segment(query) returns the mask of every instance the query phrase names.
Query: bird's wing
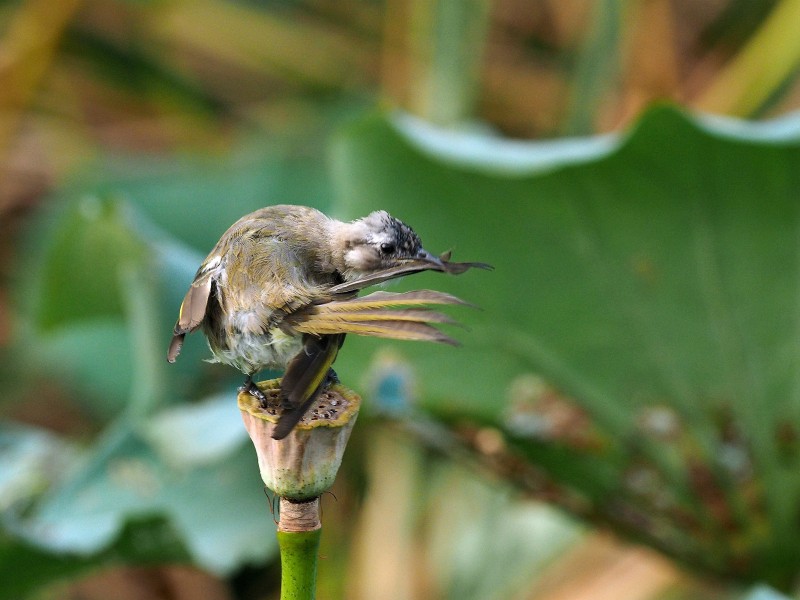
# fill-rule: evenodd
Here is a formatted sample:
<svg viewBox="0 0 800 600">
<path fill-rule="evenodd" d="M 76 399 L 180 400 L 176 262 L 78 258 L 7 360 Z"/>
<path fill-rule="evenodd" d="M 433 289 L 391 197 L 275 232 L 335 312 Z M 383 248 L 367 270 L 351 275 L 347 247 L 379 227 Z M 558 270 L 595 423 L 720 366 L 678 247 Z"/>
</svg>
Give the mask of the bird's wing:
<svg viewBox="0 0 800 600">
<path fill-rule="evenodd" d="M 433 324 L 455 324 L 449 316 L 429 310 L 430 305 L 468 304 L 452 295 L 430 290 L 418 290 L 402 293 L 379 291 L 363 297 L 324 301 L 306 306 L 286 316 L 280 325 L 295 334 L 304 334 L 304 348 L 289 362 L 281 382 L 281 397 L 285 408 L 272 435 L 273 439 L 282 439 L 292 430 L 318 396 L 345 336 L 349 333 L 395 339 L 429 341 L 454 345 L 459 343 L 433 326 Z"/>
<path fill-rule="evenodd" d="M 273 439 L 283 439 L 296 425 L 319 395 L 332 364 L 345 337 L 342 333 L 332 335 L 315 336 L 311 335 L 305 336 L 303 349 L 289 362 L 281 382 L 281 398 L 284 409 L 272 434 Z"/>
<path fill-rule="evenodd" d="M 181 350 L 185 335 L 197 329 L 203 322 L 212 288 L 215 278 L 219 271 L 219 259 L 205 262 L 198 271 L 181 305 L 178 319 L 174 327 L 173 334 L 168 350 L 167 358 L 170 363 L 174 363 Z"/>
<path fill-rule="evenodd" d="M 466 305 L 467 303 L 451 295 L 430 290 L 418 290 L 402 293 L 379 291 L 365 296 L 310 305 L 287 316 L 284 321 L 285 325 L 297 332 L 315 335 L 327 335 L 346 333 L 395 339 L 429 341 L 457 345 L 457 342 L 436 328 L 432 323 L 455 323 L 449 316 L 427 309 L 431 305 Z"/>
<path fill-rule="evenodd" d="M 471 262 L 449 262 L 450 253 L 446 252 L 440 256 L 438 261 L 427 259 L 414 259 L 408 260 L 399 265 L 367 274 L 355 280 L 346 282 L 333 286 L 329 291 L 334 294 L 358 291 L 367 287 L 411 274 L 428 270 L 456 274 L 460 274 L 471 268 L 477 268 L 491 270 L 492 266 L 485 263 Z"/>
</svg>

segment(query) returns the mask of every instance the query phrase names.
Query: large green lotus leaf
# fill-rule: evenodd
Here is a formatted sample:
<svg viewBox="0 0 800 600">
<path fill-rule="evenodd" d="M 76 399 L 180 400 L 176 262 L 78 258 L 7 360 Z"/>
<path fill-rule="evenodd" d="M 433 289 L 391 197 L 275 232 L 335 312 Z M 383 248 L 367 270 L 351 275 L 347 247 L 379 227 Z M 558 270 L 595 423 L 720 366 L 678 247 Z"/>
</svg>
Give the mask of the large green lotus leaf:
<svg viewBox="0 0 800 600">
<path fill-rule="evenodd" d="M 17 293 L 22 318 L 18 327 L 20 361 L 33 374 L 63 374 L 80 389 L 91 393 L 80 399 L 98 414 L 114 413 L 126 398 L 131 381 L 132 350 L 125 318 L 130 317 L 132 302 L 124 281 L 134 278 L 137 291 L 153 290 L 153 282 L 142 276 L 152 265 L 152 257 L 142 236 L 130 223 L 134 216 L 128 204 L 108 198 L 86 195 L 71 202 L 57 203 L 39 219 L 37 228 L 28 235 L 28 248 L 22 253 L 20 287 Z"/>
<path fill-rule="evenodd" d="M 238 411 L 223 409 L 231 403 L 224 398 L 210 400 L 181 410 L 157 413 L 137 431 L 126 421 L 120 421 L 108 428 L 79 464 L 66 471 L 70 474 L 44 494 L 32 508 L 16 518 L 9 512 L 6 522 L 10 529 L 28 543 L 53 553 L 88 557 L 99 555 L 120 537 L 129 522 L 156 517 L 166 519 L 180 543 L 196 563 L 214 572 L 227 573 L 247 562 L 266 560 L 275 551 L 269 505 L 262 492 L 254 457 L 242 428 Z M 158 547 L 154 547 L 152 559 L 157 560 Z"/>
<path fill-rule="evenodd" d="M 407 278 L 403 287 L 433 287 L 455 293 L 483 309 L 457 313 L 472 329 L 455 333 L 464 343 L 459 349 L 407 344 L 395 347 L 413 362 L 424 406 L 445 419 L 485 421 L 501 428 L 518 457 L 546 468 L 549 496 L 585 515 L 600 518 L 668 552 L 725 575 L 770 581 L 784 588 L 800 564 L 796 507 L 800 502 L 797 418 L 800 414 L 800 353 L 797 268 L 800 214 L 800 137 L 797 118 L 759 127 L 728 121 L 697 120 L 666 106 L 650 110 L 628 135 L 528 144 L 490 140 L 487 136 L 439 132 L 403 118 L 371 117 L 348 128 L 333 145 L 332 163 L 340 211 L 354 217 L 382 207 L 414 226 L 432 253 L 454 247 L 454 260 L 481 260 L 495 265 L 494 272 L 471 271 L 454 278 L 430 274 Z M 378 341 L 348 339 L 337 366 L 345 382 L 369 365 Z M 508 470 L 522 484 L 520 470 Z"/>
<path fill-rule="evenodd" d="M 124 311 L 124 300 L 120 291 L 122 270 L 143 264 L 145 253 L 144 245 L 127 224 L 124 204 L 95 197 L 85 197 L 62 210 L 57 224 L 44 246 L 43 258 L 36 283 L 35 324 L 43 330 L 52 330 L 70 322 L 101 318 L 120 317 Z"/>
<path fill-rule="evenodd" d="M 61 197 L 71 198 L 88 194 L 108 196 L 124 200 L 141 210 L 148 220 L 143 226 L 147 234 L 160 233 L 162 238 L 172 242 L 181 242 L 198 251 L 202 260 L 227 228 L 240 217 L 256 209 L 273 204 L 304 204 L 326 210 L 330 195 L 327 176 L 319 158 L 312 155 L 294 156 L 284 148 L 245 148 L 243 144 L 229 154 L 216 156 L 192 156 L 154 159 L 146 156 L 113 156 L 90 165 L 59 193 Z M 153 232 L 151 226 L 157 227 L 161 231 Z"/>
<path fill-rule="evenodd" d="M 150 519 L 146 521 L 131 519 L 106 551 L 87 555 L 72 553 L 51 553 L 39 546 L 27 543 L 5 531 L 0 534 L 0 580 L 4 581 L 0 589 L 0 600 L 15 600 L 25 598 L 48 583 L 77 576 L 100 567 L 121 564 L 152 564 L 157 561 L 188 561 L 188 555 L 173 530 L 165 520 Z M 28 506 L 31 498 L 72 469 L 79 454 L 76 445 L 46 431 L 29 426 L 0 424 L 0 506 L 7 524 L 19 506 Z"/>
</svg>

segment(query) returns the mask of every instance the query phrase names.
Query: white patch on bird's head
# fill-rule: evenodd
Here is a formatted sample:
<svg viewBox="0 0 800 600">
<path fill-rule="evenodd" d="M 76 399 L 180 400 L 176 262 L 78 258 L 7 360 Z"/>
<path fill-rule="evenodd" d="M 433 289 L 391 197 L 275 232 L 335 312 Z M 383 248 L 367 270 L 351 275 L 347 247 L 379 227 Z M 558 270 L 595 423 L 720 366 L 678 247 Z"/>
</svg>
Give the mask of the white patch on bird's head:
<svg viewBox="0 0 800 600">
<path fill-rule="evenodd" d="M 412 228 L 384 211 L 375 211 L 366 217 L 344 225 L 344 234 L 338 242 L 342 250 L 346 278 L 353 278 L 369 272 L 393 266 L 404 258 L 416 257 L 422 249 L 421 241 Z"/>
</svg>

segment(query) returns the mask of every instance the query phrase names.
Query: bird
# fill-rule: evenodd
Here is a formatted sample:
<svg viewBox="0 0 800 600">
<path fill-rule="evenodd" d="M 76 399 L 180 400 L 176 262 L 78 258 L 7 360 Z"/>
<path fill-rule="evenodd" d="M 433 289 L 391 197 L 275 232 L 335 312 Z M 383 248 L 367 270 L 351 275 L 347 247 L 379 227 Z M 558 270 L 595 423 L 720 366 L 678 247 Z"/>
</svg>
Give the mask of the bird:
<svg viewBox="0 0 800 600">
<path fill-rule="evenodd" d="M 351 222 L 338 221 L 311 207 L 284 204 L 265 207 L 239 218 L 222 236 L 200 266 L 181 305 L 166 358 L 172 364 L 179 356 L 186 334 L 203 329 L 214 361 L 232 366 L 247 375 L 241 390 L 253 394 L 265 407 L 266 399 L 252 378 L 263 370 L 284 370 L 279 392 L 281 412 L 271 437 L 279 440 L 287 436 L 326 387 L 337 380 L 332 366 L 347 334 L 406 340 L 418 340 L 457 345 L 456 341 L 433 325 L 454 322 L 449 316 L 430 310 L 431 305 L 468 304 L 453 295 L 428 289 L 400 293 L 381 290 L 362 296 L 357 295 L 365 288 L 418 272 L 431 271 L 459 274 L 471 268 L 492 269 L 489 264 L 473 262 L 450 262 L 450 251 L 436 257 L 424 249 L 419 237 L 412 228 L 382 209 Z"/>
</svg>

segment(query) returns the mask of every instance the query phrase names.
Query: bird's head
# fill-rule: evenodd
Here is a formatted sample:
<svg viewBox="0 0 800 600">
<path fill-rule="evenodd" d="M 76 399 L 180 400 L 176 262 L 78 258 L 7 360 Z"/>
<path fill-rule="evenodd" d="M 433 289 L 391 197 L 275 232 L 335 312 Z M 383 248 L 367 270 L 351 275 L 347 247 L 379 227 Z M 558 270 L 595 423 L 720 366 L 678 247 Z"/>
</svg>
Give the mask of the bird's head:
<svg viewBox="0 0 800 600">
<path fill-rule="evenodd" d="M 441 264 L 441 260 L 427 252 L 422 246 L 421 240 L 411 227 L 390 215 L 385 211 L 376 211 L 363 218 L 348 224 L 341 242 L 345 272 L 350 276 L 357 276 L 402 265 L 409 262 L 430 262 L 432 266 Z"/>
</svg>

